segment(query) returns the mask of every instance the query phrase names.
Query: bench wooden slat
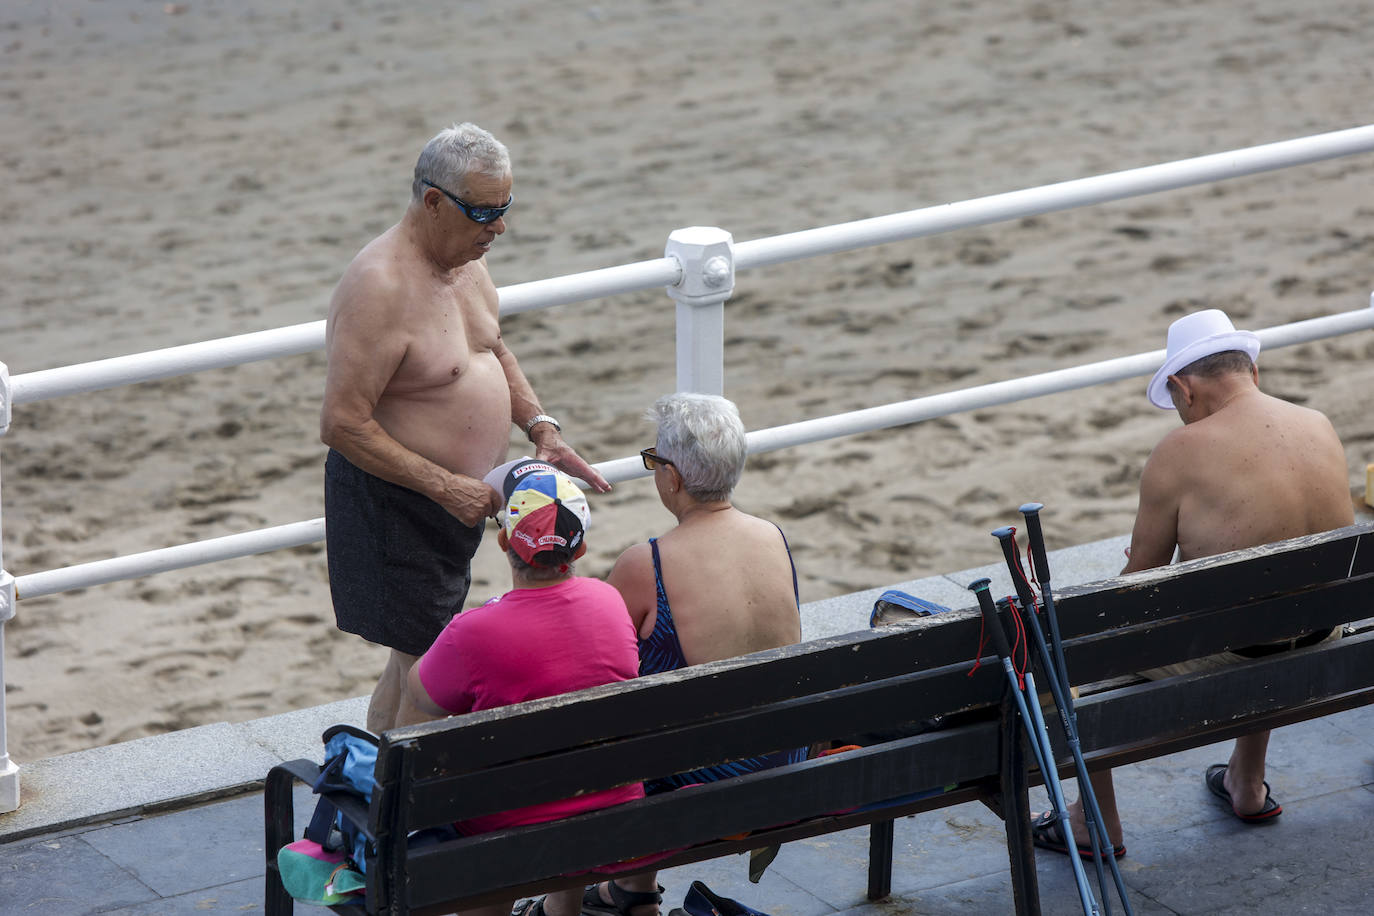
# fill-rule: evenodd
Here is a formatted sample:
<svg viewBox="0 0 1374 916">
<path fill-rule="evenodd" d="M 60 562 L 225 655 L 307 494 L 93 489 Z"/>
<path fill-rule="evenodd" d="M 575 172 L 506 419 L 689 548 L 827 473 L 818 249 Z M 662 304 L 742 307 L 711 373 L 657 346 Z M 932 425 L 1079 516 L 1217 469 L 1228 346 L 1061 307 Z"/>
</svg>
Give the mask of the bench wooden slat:
<svg viewBox="0 0 1374 916">
<path fill-rule="evenodd" d="M 639 723 L 650 721 L 667 728 L 693 724 L 707 708 L 716 716 L 726 716 L 816 693 L 882 680 L 921 668 L 942 666 L 959 657 L 972 662 L 978 645 L 978 619 L 973 611 L 958 614 L 953 626 L 937 627 L 926 619 L 892 632 L 863 631 L 781 648 L 504 708 L 466 714 L 462 739 L 456 738 L 447 720 L 388 732 L 388 739 L 423 747 L 436 775 L 472 770 L 582 744 L 601 742 L 633 735 Z"/>
<path fill-rule="evenodd" d="M 790 747 L 804 747 L 842 735 L 909 727 L 914 734 L 919 722 L 950 710 L 993 706 L 999 701 L 1005 680 L 994 660 L 969 678 L 966 664 L 913 673 L 879 682 L 759 707 L 735 716 L 713 717 L 676 728 L 650 729 L 627 738 L 452 777 L 415 780 L 410 791 L 411 805 L 436 823 L 445 823 L 533 803 L 564 798 L 578 791 L 594 791 Z"/>
<path fill-rule="evenodd" d="M 1332 628 L 1367 612 L 1374 589 L 1374 572 L 1349 580 L 1278 597 L 1261 599 L 1231 607 L 1188 612 L 1165 619 L 1153 619 L 1134 626 L 1065 640 L 1066 665 L 1073 683 L 1083 684 L 1249 645 L 1295 637 L 1309 631 Z"/>
<path fill-rule="evenodd" d="M 742 854 L 761 846 L 791 842 L 873 824 L 874 812 L 862 811 L 854 813 L 816 818 L 780 827 L 755 831 L 745 838 L 717 840 L 688 847 L 655 862 L 653 867 L 666 869 L 722 857 Z M 626 872 L 622 871 L 595 871 L 569 877 L 545 877 L 512 887 L 486 891 L 472 897 L 449 901 L 449 910 L 496 903 L 515 897 L 533 896 L 555 890 Z M 982 785 L 957 789 L 942 795 L 895 805 L 881 812 L 883 817 L 897 818 L 986 798 L 988 786 Z"/>
<path fill-rule="evenodd" d="M 1056 591 L 1062 637 L 1069 639 L 1183 614 L 1199 612 L 1307 589 L 1374 571 L 1374 524 L 1364 523 L 1334 530 L 1112 578 Z"/>
<path fill-rule="evenodd" d="M 1343 698 L 1351 689 L 1350 685 L 1374 682 L 1374 632 L 1328 644 L 1265 657 L 1218 671 L 1134 685 L 1087 698 L 1075 708 L 1085 753 L 1103 760 L 1107 750 L 1119 755 L 1134 745 L 1162 745 L 1178 734 L 1204 735 L 1209 729 L 1223 730 L 1234 720 L 1252 721 L 1285 708 L 1308 708 L 1319 701 Z"/>
<path fill-rule="evenodd" d="M 512 886 L 546 876 L 550 856 L 558 860 L 560 873 L 590 870 L 639 854 L 676 849 L 737 833 L 766 823 L 785 824 L 962 781 L 988 778 L 997 772 L 997 761 L 986 750 L 996 744 L 997 722 L 990 721 L 901 740 L 884 745 L 656 796 L 635 804 L 603 809 L 564 820 L 472 837 L 413 853 L 408 862 L 412 884 L 433 880 L 458 897 L 495 884 Z M 929 744 L 939 744 L 939 754 L 931 753 Z"/>
</svg>

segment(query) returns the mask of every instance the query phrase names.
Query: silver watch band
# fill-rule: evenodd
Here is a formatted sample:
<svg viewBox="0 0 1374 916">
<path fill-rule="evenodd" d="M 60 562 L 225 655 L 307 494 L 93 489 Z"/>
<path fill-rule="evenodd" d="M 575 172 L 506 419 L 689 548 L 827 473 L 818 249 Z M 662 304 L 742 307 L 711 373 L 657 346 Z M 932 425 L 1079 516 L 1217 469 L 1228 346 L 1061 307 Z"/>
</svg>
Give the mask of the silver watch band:
<svg viewBox="0 0 1374 916">
<path fill-rule="evenodd" d="M 549 415 L 543 414 L 538 414 L 530 419 L 525 426 L 525 433 L 527 437 L 532 439 L 531 433 L 534 426 L 542 422 L 551 424 L 556 430 L 561 431 L 561 426 L 555 418 Z"/>
</svg>

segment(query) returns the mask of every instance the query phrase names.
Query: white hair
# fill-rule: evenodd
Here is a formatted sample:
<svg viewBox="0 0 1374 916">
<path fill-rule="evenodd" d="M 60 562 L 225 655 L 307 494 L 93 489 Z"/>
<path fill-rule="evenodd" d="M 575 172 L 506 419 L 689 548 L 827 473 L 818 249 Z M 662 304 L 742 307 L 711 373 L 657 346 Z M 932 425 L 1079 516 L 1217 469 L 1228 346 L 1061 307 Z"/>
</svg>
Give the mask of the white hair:
<svg viewBox="0 0 1374 916">
<path fill-rule="evenodd" d="M 659 398 L 648 412 L 648 418 L 658 424 L 656 451 L 675 466 L 689 495 L 700 501 L 728 500 L 743 471 L 747 450 L 744 426 L 734 403 L 720 396 L 691 393 L 675 393 Z"/>
<path fill-rule="evenodd" d="M 428 142 L 417 159 L 412 186 L 412 197 L 417 200 L 423 193 L 425 181 L 435 184 L 460 197 L 465 196 L 468 175 L 479 174 L 499 179 L 511 175 L 511 164 L 508 149 L 489 132 L 468 121 L 441 131 Z"/>
</svg>

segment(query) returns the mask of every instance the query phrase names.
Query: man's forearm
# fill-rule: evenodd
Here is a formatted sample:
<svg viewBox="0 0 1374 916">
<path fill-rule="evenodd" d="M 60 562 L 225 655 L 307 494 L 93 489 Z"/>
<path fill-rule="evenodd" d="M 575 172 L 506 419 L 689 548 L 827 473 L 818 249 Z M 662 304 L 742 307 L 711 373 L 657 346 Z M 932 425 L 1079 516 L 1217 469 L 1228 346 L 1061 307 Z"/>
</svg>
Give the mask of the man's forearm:
<svg viewBox="0 0 1374 916">
<path fill-rule="evenodd" d="M 506 347 L 497 355 L 507 381 L 511 404 L 511 420 L 523 433 L 531 419 L 543 413 L 537 397 L 513 353 Z"/>
<path fill-rule="evenodd" d="M 325 443 L 339 452 L 358 468 L 378 478 L 415 491 L 441 504 L 451 488 L 456 475 L 404 446 L 389 434 L 373 419 L 359 426 L 335 425 Z"/>
</svg>

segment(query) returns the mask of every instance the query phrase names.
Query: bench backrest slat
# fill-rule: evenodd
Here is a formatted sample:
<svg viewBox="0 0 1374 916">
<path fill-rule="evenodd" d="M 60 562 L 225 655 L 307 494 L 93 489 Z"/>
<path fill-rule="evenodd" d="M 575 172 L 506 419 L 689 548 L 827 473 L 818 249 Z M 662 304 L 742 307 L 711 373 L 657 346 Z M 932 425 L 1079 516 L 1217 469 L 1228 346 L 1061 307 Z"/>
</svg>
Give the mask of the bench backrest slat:
<svg viewBox="0 0 1374 916">
<path fill-rule="evenodd" d="M 1062 635 L 1066 640 L 1179 615 L 1247 603 L 1279 594 L 1290 593 L 1374 571 L 1374 524 L 1365 523 L 1325 532 L 1067 588 L 1056 592 Z"/>
<path fill-rule="evenodd" d="M 883 745 L 653 797 L 634 805 L 604 809 L 564 820 L 478 836 L 411 853 L 408 865 L 413 888 L 430 874 L 457 896 L 496 884 L 511 885 L 548 876 L 550 861 L 557 861 L 560 874 L 593 868 L 640 854 L 684 847 L 770 823 L 777 825 L 934 788 L 966 778 L 985 777 L 996 771 L 996 761 L 987 754 L 988 743 L 996 744 L 996 722 L 985 722 L 897 741 Z"/>
<path fill-rule="evenodd" d="M 1299 707 L 1319 699 L 1337 698 L 1361 685 L 1374 684 L 1374 633 L 1365 633 L 1332 644 L 1273 655 L 1219 671 L 1130 686 L 1098 696 L 1085 697 L 1075 708 L 1085 754 L 1093 757 L 1109 749 L 1123 749 L 1139 743 L 1164 741 L 1174 734 L 1202 732 L 1197 723 L 1206 722 L 1223 729 L 1231 720 L 1251 718 L 1289 707 Z M 1195 686 L 1205 679 L 1205 689 Z"/>
<path fill-rule="evenodd" d="M 756 708 L 733 716 L 711 716 L 676 728 L 657 728 L 652 721 L 644 723 L 644 731 L 620 740 L 570 749 L 564 752 L 496 766 L 482 771 L 421 779 L 412 784 L 409 797 L 414 811 L 427 822 L 443 823 L 647 779 L 786 748 L 803 747 L 840 736 L 906 728 L 942 713 L 993 706 L 1000 699 L 1004 677 L 994 658 L 969 677 L 970 664 L 963 663 Z M 413 820 L 411 827 L 431 825 Z"/>
<path fill-rule="evenodd" d="M 1108 679 L 1141 670 L 1213 654 L 1228 649 L 1298 636 L 1310 631 L 1328 629 L 1374 612 L 1374 572 L 1346 581 L 1230 607 L 1216 607 L 1066 640 L 1066 665 L 1075 684 Z"/>
<path fill-rule="evenodd" d="M 388 740 L 423 746 L 437 773 L 453 773 L 633 735 L 638 722 L 651 721 L 664 728 L 692 724 L 706 711 L 715 716 L 725 716 L 815 693 L 884 679 L 961 659 L 971 663 L 977 650 L 979 622 L 975 612 L 940 615 L 942 626 L 934 626 L 934 617 L 882 632 L 866 630 L 572 693 L 388 732 Z M 454 727 L 461 720 L 461 735 Z"/>
</svg>

